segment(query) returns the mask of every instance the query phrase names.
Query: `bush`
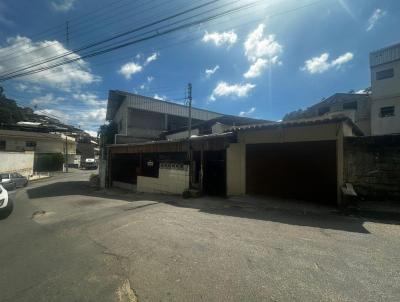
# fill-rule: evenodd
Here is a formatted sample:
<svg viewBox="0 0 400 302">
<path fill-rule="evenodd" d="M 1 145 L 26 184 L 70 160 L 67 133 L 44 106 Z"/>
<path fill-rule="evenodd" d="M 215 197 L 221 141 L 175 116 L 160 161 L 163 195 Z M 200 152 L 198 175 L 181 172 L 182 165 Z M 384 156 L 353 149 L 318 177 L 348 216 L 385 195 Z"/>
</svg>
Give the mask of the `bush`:
<svg viewBox="0 0 400 302">
<path fill-rule="evenodd" d="M 47 172 L 58 171 L 62 170 L 64 161 L 64 155 L 60 153 L 47 153 L 45 154 L 35 154 L 34 165 L 34 171 L 37 172 Z"/>
</svg>

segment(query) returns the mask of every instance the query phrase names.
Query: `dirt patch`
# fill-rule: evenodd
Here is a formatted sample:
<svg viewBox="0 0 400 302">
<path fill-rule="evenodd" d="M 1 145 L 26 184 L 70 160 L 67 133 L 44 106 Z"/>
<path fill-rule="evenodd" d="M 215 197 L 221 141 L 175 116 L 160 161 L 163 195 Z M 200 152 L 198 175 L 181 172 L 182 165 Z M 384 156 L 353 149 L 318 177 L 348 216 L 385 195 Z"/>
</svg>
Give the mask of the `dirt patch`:
<svg viewBox="0 0 400 302">
<path fill-rule="evenodd" d="M 46 211 L 42 210 L 37 210 L 39 211 L 36 211 L 32 214 L 31 219 L 39 218 L 40 217 L 46 214 Z"/>
<path fill-rule="evenodd" d="M 131 289 L 130 281 L 127 279 L 126 279 L 121 286 L 117 289 L 116 294 L 119 302 L 137 302 L 138 300 L 132 288 Z"/>
</svg>

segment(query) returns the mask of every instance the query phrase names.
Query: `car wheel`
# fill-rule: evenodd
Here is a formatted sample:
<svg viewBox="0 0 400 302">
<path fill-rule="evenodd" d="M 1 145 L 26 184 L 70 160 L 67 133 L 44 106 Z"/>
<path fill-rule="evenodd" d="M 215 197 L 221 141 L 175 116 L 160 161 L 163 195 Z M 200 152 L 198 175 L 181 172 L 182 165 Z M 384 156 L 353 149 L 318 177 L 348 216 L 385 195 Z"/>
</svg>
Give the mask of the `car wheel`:
<svg viewBox="0 0 400 302">
<path fill-rule="evenodd" d="M 13 209 L 13 203 L 11 199 L 10 200 L 9 198 L 8 203 L 6 207 L 1 209 L 0 212 L 0 219 L 4 219 L 6 218 L 12 213 Z"/>
<path fill-rule="evenodd" d="M 8 203 L 6 209 L 8 210 L 6 210 L 8 214 L 11 214 L 12 210 L 13 212 L 14 205 L 12 200 L 10 199 L 9 198 Z"/>
</svg>

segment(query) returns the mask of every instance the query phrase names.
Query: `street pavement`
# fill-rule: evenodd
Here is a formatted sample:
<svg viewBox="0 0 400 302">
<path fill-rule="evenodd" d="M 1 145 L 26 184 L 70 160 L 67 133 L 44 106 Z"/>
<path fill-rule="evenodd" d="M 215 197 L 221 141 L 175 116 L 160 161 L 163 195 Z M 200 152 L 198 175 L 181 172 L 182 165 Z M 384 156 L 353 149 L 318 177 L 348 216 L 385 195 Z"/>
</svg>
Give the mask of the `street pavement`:
<svg viewBox="0 0 400 302">
<path fill-rule="evenodd" d="M 334 209 L 290 201 L 241 199 L 233 200 L 206 197 L 186 200 L 176 196 L 131 193 L 115 190 L 98 190 L 91 187 L 88 180 L 92 172 L 73 170 L 67 174 L 58 174 L 50 179 L 33 183 L 15 193 L 15 205 L 13 213 L 0 221 L 0 301 L 308 301 L 400 301 L 400 226 L 398 222 L 365 219 L 340 215 Z"/>
</svg>

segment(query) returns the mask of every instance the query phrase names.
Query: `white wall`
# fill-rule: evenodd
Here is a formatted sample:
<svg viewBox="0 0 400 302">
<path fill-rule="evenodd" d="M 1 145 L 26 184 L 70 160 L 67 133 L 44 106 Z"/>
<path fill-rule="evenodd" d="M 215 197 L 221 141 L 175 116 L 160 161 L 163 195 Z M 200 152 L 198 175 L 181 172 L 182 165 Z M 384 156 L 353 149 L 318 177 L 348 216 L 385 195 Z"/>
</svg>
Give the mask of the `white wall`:
<svg viewBox="0 0 400 302">
<path fill-rule="evenodd" d="M 33 173 L 34 156 L 34 152 L 24 152 L 26 153 L 18 152 L 0 152 L 0 173 L 9 173 L 16 172 L 26 176 L 32 175 Z"/>
<path fill-rule="evenodd" d="M 186 164 L 183 169 L 168 169 L 160 167 L 159 172 L 159 177 L 157 178 L 148 177 L 140 176 L 137 177 L 137 191 L 142 192 L 154 193 L 175 194 L 181 194 L 189 188 L 189 168 Z"/>
<path fill-rule="evenodd" d="M 371 110 L 371 121 L 372 135 L 382 135 L 389 134 L 400 133 L 400 97 L 389 98 L 376 100 L 373 100 Z M 387 107 L 389 106 L 395 106 L 395 111 L 394 116 L 388 117 L 380 117 L 380 109 L 383 107 Z"/>
<path fill-rule="evenodd" d="M 373 99 L 398 95 L 400 94 L 400 60 L 388 63 L 376 66 L 371 68 L 371 79 L 372 95 Z M 386 70 L 391 68 L 395 69 L 394 70 L 394 77 L 380 80 L 376 80 L 376 73 L 380 71 Z"/>
<path fill-rule="evenodd" d="M 27 141 L 32 141 L 36 142 L 36 147 L 31 149 L 37 153 L 63 153 L 64 155 L 65 149 L 65 139 L 57 138 L 44 138 L 22 137 L 17 137 L 1 136 L 0 134 L 0 140 L 6 140 L 6 151 L 13 152 L 20 152 L 26 150 L 30 150 L 30 148 L 25 146 Z M 76 143 L 73 139 L 69 138 L 68 141 L 68 154 L 76 154 Z"/>
</svg>

